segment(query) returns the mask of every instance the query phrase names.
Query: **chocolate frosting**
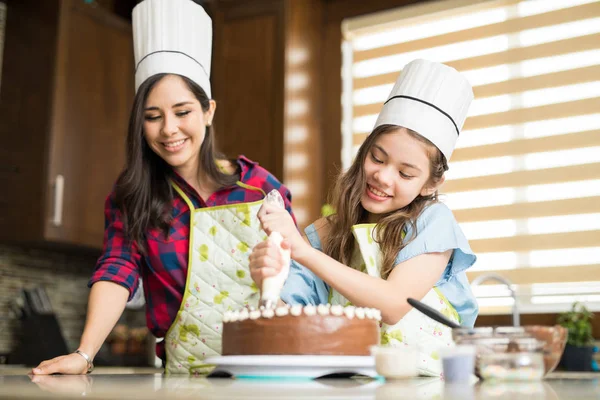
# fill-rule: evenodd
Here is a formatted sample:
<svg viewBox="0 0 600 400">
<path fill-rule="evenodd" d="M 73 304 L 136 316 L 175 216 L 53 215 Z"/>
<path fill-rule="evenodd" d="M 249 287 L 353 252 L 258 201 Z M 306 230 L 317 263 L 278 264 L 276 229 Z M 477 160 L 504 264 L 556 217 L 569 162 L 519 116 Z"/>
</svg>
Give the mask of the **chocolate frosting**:
<svg viewBox="0 0 600 400">
<path fill-rule="evenodd" d="M 379 344 L 380 334 L 378 321 L 374 319 L 367 319 L 349 318 L 345 316 L 327 315 L 303 315 L 298 316 L 288 315 L 271 318 L 247 319 L 240 321 L 223 323 L 223 355 L 354 355 L 359 356 L 370 355 L 370 346 Z"/>
</svg>

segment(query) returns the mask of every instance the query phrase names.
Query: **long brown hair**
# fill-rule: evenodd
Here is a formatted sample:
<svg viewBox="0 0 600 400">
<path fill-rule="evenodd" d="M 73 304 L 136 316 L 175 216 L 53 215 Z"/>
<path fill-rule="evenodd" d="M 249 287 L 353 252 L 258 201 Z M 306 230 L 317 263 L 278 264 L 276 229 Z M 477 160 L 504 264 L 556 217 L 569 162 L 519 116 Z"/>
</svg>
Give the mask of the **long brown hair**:
<svg viewBox="0 0 600 400">
<path fill-rule="evenodd" d="M 174 174 L 173 168 L 152 150 L 145 139 L 143 130 L 145 105 L 149 94 L 156 84 L 168 74 L 157 74 L 147 79 L 139 88 L 134 99 L 128 130 L 126 145 L 126 161 L 124 169 L 117 181 L 115 189 L 117 206 L 121 212 L 126 236 L 130 240 L 135 241 L 142 254 L 146 254 L 146 234 L 149 229 L 158 228 L 167 236 L 172 220 L 172 202 L 174 197 L 173 190 L 169 182 Z M 226 160 L 215 148 L 214 131 L 211 126 L 206 128 L 204 139 L 200 149 L 199 172 L 221 187 L 232 185 L 239 179 L 239 173 L 229 175 L 222 172 L 217 165 L 217 160 Z M 186 77 L 180 76 L 199 102 L 204 112 L 209 110 L 210 100 L 202 88 Z"/>
<path fill-rule="evenodd" d="M 334 207 L 336 213 L 327 217 L 329 227 L 327 236 L 324 240 L 324 252 L 345 265 L 349 265 L 354 250 L 355 242 L 352 232 L 351 226 L 367 222 L 368 213 L 361 204 L 361 197 L 366 188 L 366 178 L 364 168 L 365 160 L 371 148 L 380 136 L 395 132 L 402 127 L 394 125 L 383 125 L 376 128 L 367 138 L 360 147 L 352 165 L 347 172 L 340 174 L 333 189 L 330 202 Z M 438 194 L 437 190 L 429 196 L 418 195 L 410 204 L 403 208 L 382 215 L 377 224 L 377 236 L 375 240 L 380 246 L 383 255 L 381 270 L 381 276 L 386 280 L 393 268 L 395 260 L 400 250 L 416 237 L 416 220 L 426 205 L 438 201 Z M 427 139 L 410 129 L 406 129 L 412 137 L 426 144 L 428 150 L 430 162 L 430 177 L 426 185 L 436 185 L 441 179 L 448 168 L 446 160 L 440 150 Z M 413 233 L 408 241 L 404 242 L 402 235 L 410 227 Z"/>
</svg>

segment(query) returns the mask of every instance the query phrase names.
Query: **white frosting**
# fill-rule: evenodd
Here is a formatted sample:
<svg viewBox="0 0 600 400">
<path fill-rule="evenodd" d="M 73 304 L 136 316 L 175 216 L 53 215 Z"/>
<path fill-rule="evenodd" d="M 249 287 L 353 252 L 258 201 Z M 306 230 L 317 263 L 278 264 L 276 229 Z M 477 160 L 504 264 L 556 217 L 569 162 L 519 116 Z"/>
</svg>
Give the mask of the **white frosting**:
<svg viewBox="0 0 600 400">
<path fill-rule="evenodd" d="M 313 316 L 316 315 L 317 310 L 315 306 L 311 305 L 309 305 L 304 307 L 304 311 L 305 315 L 309 316 Z"/>
<path fill-rule="evenodd" d="M 373 308 L 367 308 L 326 304 L 321 304 L 317 306 L 312 305 L 304 306 L 298 305 L 279 307 L 275 309 L 267 309 L 261 306 L 259 310 L 244 308 L 233 311 L 225 311 L 223 315 L 223 322 L 226 323 L 240 321 L 244 321 L 248 319 L 255 320 L 262 317 L 263 318 L 283 317 L 289 315 L 297 317 L 303 314 L 307 316 L 313 316 L 317 315 L 324 316 L 330 315 L 339 316 L 344 316 L 349 319 L 357 318 L 360 319 L 368 319 L 380 321 L 382 318 L 380 310 Z"/>
<path fill-rule="evenodd" d="M 249 316 L 251 320 L 255 320 L 261 317 L 261 311 L 257 310 L 252 310 L 249 314 Z"/>
<path fill-rule="evenodd" d="M 302 306 L 300 305 L 295 305 L 291 307 L 290 311 L 291 315 L 296 316 L 300 316 L 302 313 Z"/>
<path fill-rule="evenodd" d="M 364 319 L 365 317 L 365 310 L 363 308 L 359 307 L 355 309 L 355 314 L 358 319 Z"/>
<path fill-rule="evenodd" d="M 279 307 L 275 309 L 275 315 L 279 317 L 285 316 L 289 314 L 289 308 L 287 307 Z"/>
<path fill-rule="evenodd" d="M 377 309 L 374 309 L 374 319 L 378 320 L 376 321 L 381 321 L 382 319 L 381 311 Z"/>
<path fill-rule="evenodd" d="M 345 314 L 347 318 L 352 319 L 355 317 L 355 307 L 353 306 L 349 306 L 344 308 L 344 314 Z"/>
<path fill-rule="evenodd" d="M 321 304 L 317 306 L 317 313 L 322 316 L 325 316 L 330 314 L 330 308 L 323 304 Z"/>
<path fill-rule="evenodd" d="M 274 317 L 275 313 L 273 309 L 267 308 L 269 309 L 266 309 L 262 310 L 262 317 L 266 318 L 270 318 L 269 319 Z"/>
<path fill-rule="evenodd" d="M 344 314 L 344 308 L 340 305 L 333 305 L 335 306 L 331 306 L 330 311 L 331 309 L 331 314 L 336 316 L 340 316 Z"/>
</svg>

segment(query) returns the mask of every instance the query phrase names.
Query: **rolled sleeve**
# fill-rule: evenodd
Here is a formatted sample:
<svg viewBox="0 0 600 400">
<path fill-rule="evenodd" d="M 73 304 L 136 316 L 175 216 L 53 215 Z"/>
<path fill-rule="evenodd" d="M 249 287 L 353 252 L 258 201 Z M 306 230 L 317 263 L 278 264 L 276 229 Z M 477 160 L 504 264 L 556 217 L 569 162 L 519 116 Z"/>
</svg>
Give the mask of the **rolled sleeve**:
<svg viewBox="0 0 600 400">
<path fill-rule="evenodd" d="M 448 250 L 453 250 L 450 260 L 442 276 L 435 286 L 437 286 L 447 282 L 455 276 L 473 265 L 477 258 L 471 249 L 467 239 L 455 219 L 450 209 L 444 203 L 434 203 L 426 208 L 416 221 L 416 235 L 413 240 L 413 233 L 410 228 L 407 232 L 405 240 L 412 240 L 400 252 L 395 261 L 396 265 L 407 260 L 425 253 L 444 252 Z"/>
<path fill-rule="evenodd" d="M 103 251 L 96 264 L 95 269 L 89 282 L 88 287 L 99 281 L 108 281 L 116 283 L 126 288 L 129 292 L 129 300 L 131 300 L 138 286 L 138 282 L 140 275 L 140 269 L 139 267 L 141 258 L 136 244 L 132 242 L 125 237 L 121 215 L 114 201 L 114 192 L 107 197 L 105 204 L 105 226 Z"/>
</svg>

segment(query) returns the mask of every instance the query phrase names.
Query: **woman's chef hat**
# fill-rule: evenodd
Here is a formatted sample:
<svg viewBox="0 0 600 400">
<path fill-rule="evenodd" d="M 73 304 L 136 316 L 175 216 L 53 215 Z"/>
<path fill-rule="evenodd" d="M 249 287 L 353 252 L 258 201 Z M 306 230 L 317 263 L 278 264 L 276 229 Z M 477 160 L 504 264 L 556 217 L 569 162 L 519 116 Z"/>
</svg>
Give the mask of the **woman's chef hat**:
<svg viewBox="0 0 600 400">
<path fill-rule="evenodd" d="M 471 86 L 464 76 L 454 69 L 446 65 L 425 60 L 418 59 L 407 64 L 402 71 L 379 115 L 375 127 L 387 124 L 398 125 L 415 131 L 435 144 L 445 157 L 449 160 L 466 118 L 469 106 L 474 96 Z"/>
<path fill-rule="evenodd" d="M 211 99 L 210 75 L 212 40 L 212 21 L 203 8 L 191 0 L 144 0 L 133 8 L 132 18 L 135 64 L 136 64 L 135 77 L 136 91 L 144 81 L 155 74 L 164 73 L 178 74 L 186 77 L 197 83 Z"/>
</svg>

